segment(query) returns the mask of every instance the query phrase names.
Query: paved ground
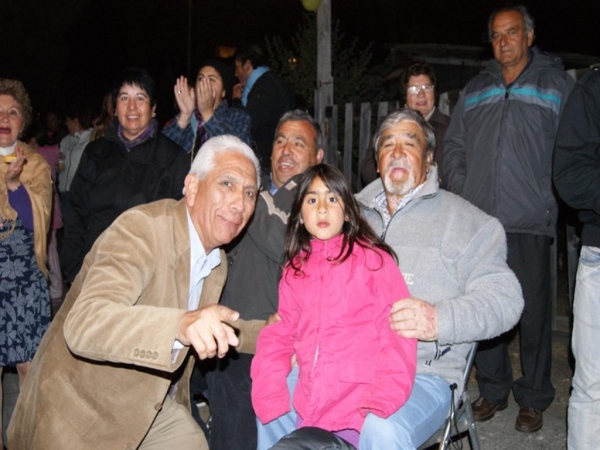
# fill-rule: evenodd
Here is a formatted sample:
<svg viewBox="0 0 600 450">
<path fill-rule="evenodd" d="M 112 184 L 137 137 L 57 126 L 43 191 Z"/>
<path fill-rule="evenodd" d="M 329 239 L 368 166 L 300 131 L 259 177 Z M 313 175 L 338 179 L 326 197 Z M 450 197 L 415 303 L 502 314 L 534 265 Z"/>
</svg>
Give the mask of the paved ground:
<svg viewBox="0 0 600 450">
<path fill-rule="evenodd" d="M 556 399 L 544 413 L 544 426 L 539 432 L 528 434 L 517 432 L 514 427 L 515 421 L 519 408 L 511 395 L 509 399 L 508 409 L 499 412 L 490 421 L 478 423 L 476 426 L 482 450 L 535 450 L 539 449 L 548 450 L 564 450 L 566 446 L 566 415 L 572 372 L 570 361 L 569 336 L 562 333 L 555 333 L 553 337 L 553 356 L 552 381 L 556 389 Z M 518 346 L 514 340 L 509 348 L 513 367 L 519 369 Z M 473 372 L 469 386 L 469 395 L 474 401 L 478 396 L 478 391 Z M 464 450 L 471 449 L 469 441 L 465 436 L 462 440 Z"/>
</svg>

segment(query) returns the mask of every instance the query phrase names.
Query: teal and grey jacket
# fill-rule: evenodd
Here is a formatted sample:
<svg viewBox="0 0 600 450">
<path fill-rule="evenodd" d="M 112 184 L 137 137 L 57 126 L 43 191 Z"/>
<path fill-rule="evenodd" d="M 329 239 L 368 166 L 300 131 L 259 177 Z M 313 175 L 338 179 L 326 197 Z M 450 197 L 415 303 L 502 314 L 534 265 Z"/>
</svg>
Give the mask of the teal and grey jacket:
<svg viewBox="0 0 600 450">
<path fill-rule="evenodd" d="M 552 157 L 555 138 L 561 113 L 567 98 L 573 88 L 574 82 L 563 69 L 561 60 L 534 48 L 530 51 L 530 63 L 513 83 L 506 85 L 499 64 L 492 59 L 483 71 L 468 83 L 462 92 L 444 140 L 444 171 L 447 189 L 461 196 L 491 215 L 498 218 L 507 232 L 524 233 L 553 236 L 557 217 L 557 204 L 552 191 Z"/>
</svg>

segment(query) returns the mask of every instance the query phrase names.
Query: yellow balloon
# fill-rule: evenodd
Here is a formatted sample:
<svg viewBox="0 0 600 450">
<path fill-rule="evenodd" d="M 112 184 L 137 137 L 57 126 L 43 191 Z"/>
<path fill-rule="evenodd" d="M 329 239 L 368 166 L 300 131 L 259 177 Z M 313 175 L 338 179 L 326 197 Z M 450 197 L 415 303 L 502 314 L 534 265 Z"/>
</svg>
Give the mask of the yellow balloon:
<svg viewBox="0 0 600 450">
<path fill-rule="evenodd" d="M 314 12 L 318 9 L 321 3 L 321 0 L 301 0 L 303 6 L 306 10 Z"/>
</svg>

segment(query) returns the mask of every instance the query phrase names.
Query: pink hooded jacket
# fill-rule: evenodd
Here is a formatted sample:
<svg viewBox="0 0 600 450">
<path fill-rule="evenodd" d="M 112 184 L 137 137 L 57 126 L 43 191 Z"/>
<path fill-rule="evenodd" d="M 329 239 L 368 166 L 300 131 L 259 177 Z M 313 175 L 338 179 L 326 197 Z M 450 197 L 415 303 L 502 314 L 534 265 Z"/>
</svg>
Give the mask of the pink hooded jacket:
<svg viewBox="0 0 600 450">
<path fill-rule="evenodd" d="M 332 431 L 347 429 L 360 430 L 367 412 L 384 418 L 398 410 L 409 397 L 414 380 L 416 367 L 416 340 L 401 338 L 391 329 L 389 319 L 392 303 L 410 295 L 397 265 L 390 255 L 378 249 L 367 249 L 355 244 L 352 255 L 341 264 L 330 260 L 339 254 L 342 239 L 341 235 L 326 241 L 313 239 L 311 256 L 303 268 L 304 274 L 297 274 L 287 265 L 279 287 L 279 313 L 282 320 L 263 329 L 257 342 L 257 351 L 252 363 L 252 400 L 255 412 L 262 423 L 267 423 L 290 411 L 290 401 L 286 378 L 291 369 L 291 356 L 296 354 L 300 370 L 293 403 L 295 409 L 303 420 L 302 426 L 317 426 Z"/>
</svg>

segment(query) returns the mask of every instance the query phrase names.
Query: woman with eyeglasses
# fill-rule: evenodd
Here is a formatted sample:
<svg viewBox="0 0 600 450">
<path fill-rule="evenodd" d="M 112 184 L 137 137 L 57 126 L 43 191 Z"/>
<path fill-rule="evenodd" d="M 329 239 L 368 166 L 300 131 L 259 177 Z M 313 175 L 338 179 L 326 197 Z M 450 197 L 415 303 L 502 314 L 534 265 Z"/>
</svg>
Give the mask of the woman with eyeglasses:
<svg viewBox="0 0 600 450">
<path fill-rule="evenodd" d="M 440 188 L 444 188 L 444 179 L 442 170 L 443 152 L 443 141 L 445 134 L 450 122 L 450 117 L 440 112 L 436 107 L 437 94 L 436 87 L 437 79 L 433 70 L 427 63 L 415 63 L 408 68 L 404 73 L 401 80 L 401 87 L 400 91 L 407 107 L 420 112 L 434 130 L 436 139 L 436 145 L 434 155 L 434 161 L 437 165 L 440 184 Z"/>
<path fill-rule="evenodd" d="M 443 140 L 450 121 L 450 117 L 442 113 L 436 108 L 437 92 L 436 87 L 437 79 L 431 66 L 426 63 L 416 63 L 404 70 L 400 83 L 400 100 L 404 102 L 406 107 L 420 112 L 434 131 L 436 140 L 434 156 L 434 161 L 437 165 L 440 187 L 445 187 L 442 169 L 443 153 Z M 363 183 L 367 185 L 378 177 L 377 164 L 374 157 L 368 157 L 363 160 L 360 172 Z M 368 154 L 374 153 L 370 150 Z"/>
</svg>

